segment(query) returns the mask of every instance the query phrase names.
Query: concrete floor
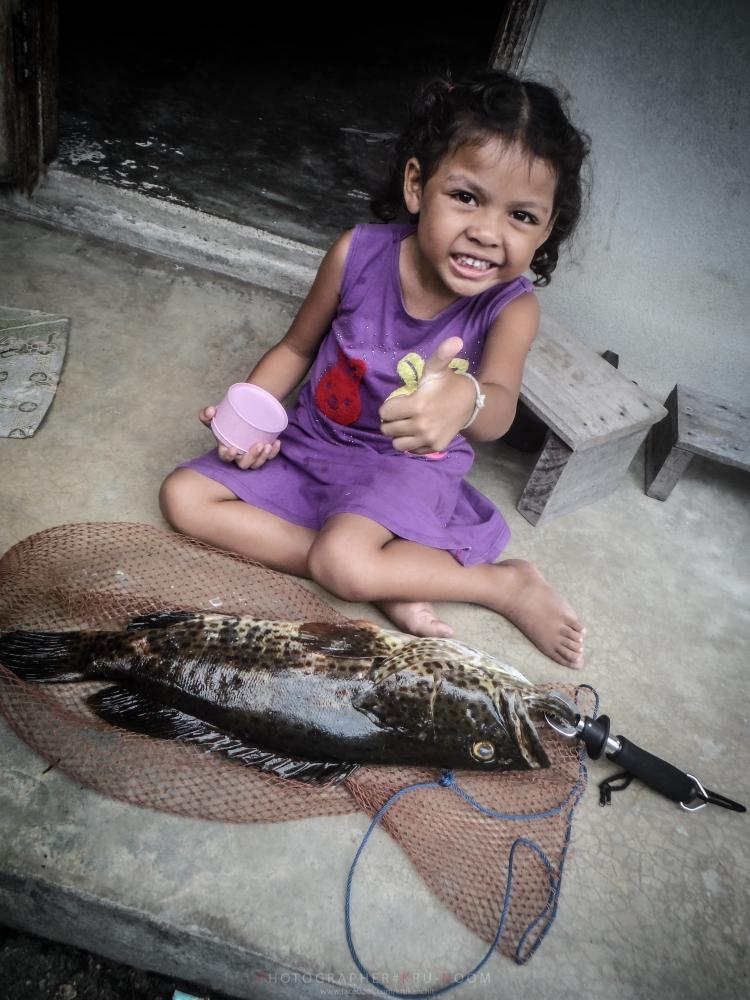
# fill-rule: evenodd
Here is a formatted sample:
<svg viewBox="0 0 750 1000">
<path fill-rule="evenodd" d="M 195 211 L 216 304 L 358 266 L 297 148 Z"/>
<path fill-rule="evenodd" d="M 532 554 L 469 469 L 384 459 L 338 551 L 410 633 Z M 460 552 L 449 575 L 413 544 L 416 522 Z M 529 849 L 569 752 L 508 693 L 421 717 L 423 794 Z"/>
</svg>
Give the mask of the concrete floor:
<svg viewBox="0 0 750 1000">
<path fill-rule="evenodd" d="M 141 966 L 178 974 L 240 997 L 334 996 L 335 987 L 295 982 L 295 973 L 337 974 L 361 989 L 343 934 L 343 882 L 367 822 L 365 815 L 241 826 L 180 819 L 103 798 L 56 773 L 2 726 L 0 920 Z M 244 378 L 258 355 L 284 332 L 297 307 L 294 298 L 35 222 L 0 215 L 0 303 L 72 317 L 69 351 L 56 400 L 34 439 L 0 441 L 0 549 L 50 525 L 71 521 L 130 520 L 162 525 L 157 503 L 158 484 L 177 462 L 206 448 L 211 440 L 195 415 L 199 405 L 216 400 L 230 381 Z M 580 677 L 596 687 L 616 730 L 747 805 L 750 798 L 746 647 L 750 635 L 748 478 L 741 473 L 695 458 L 666 504 L 645 497 L 641 454 L 614 496 L 536 529 L 514 510 L 532 459 L 498 444 L 481 445 L 471 480 L 502 508 L 514 534 L 506 555 L 530 558 L 571 601 L 588 626 L 588 662 Z M 748 969 L 748 818 L 710 807 L 692 815 L 639 785 L 616 797 L 612 809 L 599 809 L 595 783 L 613 770 L 610 764 L 590 763 L 591 784 L 577 813 L 556 925 L 526 968 L 493 957 L 483 980 L 460 988 L 458 995 L 488 998 L 726 998 L 746 993 Z M 430 895 L 389 835 L 379 832 L 371 843 L 371 890 L 355 920 L 365 964 L 390 976 L 406 970 L 437 975 L 471 969 L 486 948 Z M 509 623 L 481 609 L 448 605 L 442 609 L 462 638 L 520 667 L 535 681 L 569 681 L 571 674 L 536 651 Z M 380 618 L 370 607 L 345 606 L 347 614 Z"/>
</svg>

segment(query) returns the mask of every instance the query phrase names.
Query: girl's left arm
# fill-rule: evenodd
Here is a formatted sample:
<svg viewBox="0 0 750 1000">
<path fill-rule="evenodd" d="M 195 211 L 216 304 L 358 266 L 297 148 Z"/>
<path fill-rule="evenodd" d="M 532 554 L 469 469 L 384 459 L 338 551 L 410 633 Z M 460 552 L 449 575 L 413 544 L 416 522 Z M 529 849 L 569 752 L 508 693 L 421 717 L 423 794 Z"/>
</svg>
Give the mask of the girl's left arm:
<svg viewBox="0 0 750 1000">
<path fill-rule="evenodd" d="M 540 307 L 535 294 L 527 293 L 518 297 L 505 306 L 488 331 L 477 377 L 486 403 L 469 427 L 460 433 L 469 440 L 488 441 L 502 437 L 510 427 L 514 419 L 522 380 L 525 360 L 539 327 Z"/>
</svg>

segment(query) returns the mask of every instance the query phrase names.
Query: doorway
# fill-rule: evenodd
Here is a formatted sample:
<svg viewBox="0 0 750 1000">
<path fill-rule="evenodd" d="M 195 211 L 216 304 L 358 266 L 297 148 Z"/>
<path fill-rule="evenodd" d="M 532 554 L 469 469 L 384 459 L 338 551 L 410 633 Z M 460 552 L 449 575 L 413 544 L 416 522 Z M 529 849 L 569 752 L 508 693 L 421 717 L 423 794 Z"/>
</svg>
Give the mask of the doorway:
<svg viewBox="0 0 750 1000">
<path fill-rule="evenodd" d="M 408 99 L 421 77 L 450 68 L 453 74 L 488 65 L 504 10 L 496 7 L 450 19 L 420 14 L 381 19 L 375 6 L 368 16 L 342 8 L 292 16 L 287 8 L 267 12 L 220 2 L 202 10 L 211 17 L 197 19 L 182 5 L 162 5 L 135 0 L 121 9 L 118 20 L 109 7 L 89 1 L 59 7 L 59 80 L 60 138 L 57 165 L 78 175 L 146 194 L 321 248 L 354 223 L 375 221 L 368 203 L 386 172 L 390 146 L 405 117 Z"/>
</svg>

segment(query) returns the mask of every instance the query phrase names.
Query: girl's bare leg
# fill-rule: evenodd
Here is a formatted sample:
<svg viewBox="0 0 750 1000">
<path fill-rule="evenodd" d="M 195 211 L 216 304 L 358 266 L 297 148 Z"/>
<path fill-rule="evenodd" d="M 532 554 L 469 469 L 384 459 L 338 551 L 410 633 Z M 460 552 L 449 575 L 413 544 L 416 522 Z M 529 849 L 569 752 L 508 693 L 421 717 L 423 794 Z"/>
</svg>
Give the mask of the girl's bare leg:
<svg viewBox="0 0 750 1000">
<path fill-rule="evenodd" d="M 259 508 L 253 507 L 236 497 L 228 488 L 192 469 L 177 469 L 163 483 L 160 494 L 160 506 L 165 519 L 177 530 L 220 548 L 258 560 L 270 568 L 308 578 L 307 558 L 310 547 L 317 534 L 314 530 L 295 525 Z"/>
<path fill-rule="evenodd" d="M 180 469 L 171 474 L 163 484 L 160 495 L 161 509 L 167 521 L 177 530 L 223 549 L 256 559 L 272 569 L 308 578 L 308 552 L 318 532 L 288 522 L 268 512 L 239 500 L 228 488 L 194 470 Z M 451 636 L 454 629 L 439 620 L 431 606 L 425 602 L 383 601 L 378 604 L 384 614 L 399 628 L 418 636 Z"/>
<path fill-rule="evenodd" d="M 335 515 L 319 533 L 292 523 L 237 499 L 229 489 L 192 469 L 178 469 L 163 484 L 160 496 L 162 514 L 175 529 L 219 547 L 256 559 L 273 569 L 313 579 L 343 599 L 377 602 L 394 623 L 418 635 L 445 635 L 437 626 L 443 625 L 423 599 L 472 602 L 485 606 L 507 617 L 547 655 L 569 666 L 581 667 L 584 629 L 576 615 L 530 564 L 518 559 L 463 568 L 449 553 L 395 538 L 391 532 L 367 518 L 352 514 Z"/>
<path fill-rule="evenodd" d="M 308 554 L 309 572 L 316 581 L 339 596 L 350 600 L 384 602 L 413 602 L 426 599 L 475 603 L 500 613 L 514 624 L 548 656 L 566 666 L 583 667 L 583 639 L 585 629 L 573 610 L 547 583 L 532 565 L 522 560 L 506 560 L 500 563 L 462 566 L 450 553 L 394 537 L 387 529 L 365 517 L 353 514 L 341 514 L 329 519 L 315 540 Z"/>
<path fill-rule="evenodd" d="M 318 532 L 289 522 L 240 500 L 227 487 L 192 469 L 178 469 L 165 480 L 159 497 L 162 512 L 174 529 L 222 549 L 255 559 L 272 569 L 310 578 L 306 557 Z M 401 629 L 414 635 L 453 636 L 453 629 L 438 618 L 432 606 L 423 601 L 381 601 L 378 605 L 385 616 Z"/>
</svg>

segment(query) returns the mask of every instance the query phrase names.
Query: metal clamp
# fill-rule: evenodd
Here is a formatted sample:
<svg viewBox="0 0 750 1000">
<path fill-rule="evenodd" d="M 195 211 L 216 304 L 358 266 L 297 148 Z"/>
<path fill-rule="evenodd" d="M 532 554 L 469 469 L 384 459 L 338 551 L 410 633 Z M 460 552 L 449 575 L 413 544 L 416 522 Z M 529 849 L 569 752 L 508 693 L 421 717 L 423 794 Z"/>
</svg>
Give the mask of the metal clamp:
<svg viewBox="0 0 750 1000">
<path fill-rule="evenodd" d="M 693 806 L 689 806 L 680 800 L 680 805 L 684 810 L 693 812 L 704 808 L 708 803 L 708 795 L 705 789 L 698 779 L 691 774 L 686 772 L 688 778 L 692 780 L 697 788 L 699 796 L 703 800 L 700 804 Z"/>
</svg>

